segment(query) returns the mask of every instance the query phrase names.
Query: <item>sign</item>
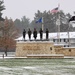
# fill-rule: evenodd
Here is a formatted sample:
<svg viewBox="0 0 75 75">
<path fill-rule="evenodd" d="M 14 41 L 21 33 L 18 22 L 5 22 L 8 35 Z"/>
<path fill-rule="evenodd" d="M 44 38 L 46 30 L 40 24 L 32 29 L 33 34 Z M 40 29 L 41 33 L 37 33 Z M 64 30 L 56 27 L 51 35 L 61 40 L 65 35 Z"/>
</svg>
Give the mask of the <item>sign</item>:
<svg viewBox="0 0 75 75">
<path fill-rule="evenodd" d="M 23 50 L 41 50 L 40 46 L 34 46 L 30 45 L 32 46 L 25 46 L 24 45 Z"/>
<path fill-rule="evenodd" d="M 57 18 L 56 25 L 60 25 L 60 20 L 58 19 Z"/>
</svg>

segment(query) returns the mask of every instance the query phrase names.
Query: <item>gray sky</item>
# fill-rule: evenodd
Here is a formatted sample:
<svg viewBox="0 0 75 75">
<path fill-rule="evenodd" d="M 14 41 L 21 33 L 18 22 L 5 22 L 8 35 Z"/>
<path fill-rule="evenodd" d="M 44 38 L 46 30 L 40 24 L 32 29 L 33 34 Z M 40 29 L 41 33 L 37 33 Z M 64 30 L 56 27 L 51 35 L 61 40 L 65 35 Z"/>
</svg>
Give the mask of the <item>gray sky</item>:
<svg viewBox="0 0 75 75">
<path fill-rule="evenodd" d="M 7 16 L 8 18 L 12 18 L 14 21 L 16 18 L 20 19 L 24 16 L 26 16 L 26 17 L 31 19 L 29 20 L 33 20 L 36 12 L 38 11 L 36 10 L 40 10 L 42 12 L 46 10 L 47 11 L 51 10 L 59 5 L 57 4 L 60 4 L 60 9 L 64 11 L 66 13 L 71 13 L 73 15 L 74 10 L 75 12 L 75 0 L 4 0 L 4 3 L 6 10 L 3 11 L 3 17 Z"/>
</svg>

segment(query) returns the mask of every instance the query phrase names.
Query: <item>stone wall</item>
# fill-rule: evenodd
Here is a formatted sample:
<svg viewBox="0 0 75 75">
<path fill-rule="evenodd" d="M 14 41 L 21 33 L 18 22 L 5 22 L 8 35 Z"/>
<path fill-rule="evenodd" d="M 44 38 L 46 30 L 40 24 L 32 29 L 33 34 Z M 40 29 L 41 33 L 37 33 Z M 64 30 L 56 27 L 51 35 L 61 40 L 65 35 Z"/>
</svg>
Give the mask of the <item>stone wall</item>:
<svg viewBox="0 0 75 75">
<path fill-rule="evenodd" d="M 58 46 L 54 46 L 55 50 L 55 53 L 58 54 L 63 54 L 63 49 L 64 51 L 63 46 L 57 45 Z"/>
<path fill-rule="evenodd" d="M 66 56 L 75 56 L 75 48 L 71 47 L 70 48 L 66 47 L 68 48 L 63 48 L 63 54 Z"/>
<path fill-rule="evenodd" d="M 16 47 L 16 56 L 19 57 L 25 57 L 30 54 L 55 54 L 54 44 L 53 43 L 48 41 L 46 42 L 47 41 L 43 42 L 45 41 L 41 42 L 40 41 L 36 42 L 17 42 Z"/>
<path fill-rule="evenodd" d="M 64 56 L 75 56 L 75 47 L 68 47 L 58 46 L 54 46 L 55 50 L 55 53 L 58 54 L 64 54 Z"/>
<path fill-rule="evenodd" d="M 30 41 L 32 42 L 17 42 L 16 47 L 16 55 L 15 53 L 16 57 L 27 57 L 28 55 L 32 55 L 32 56 L 36 55 L 40 56 L 38 55 L 42 55 L 41 58 L 43 55 L 44 54 L 51 55 L 52 54 L 63 54 L 65 56 L 75 56 L 75 48 L 71 47 L 64 47 L 59 45 L 55 46 L 53 42 L 45 41 L 39 42 L 41 41 L 34 42 Z M 52 56 L 48 56 L 50 57 Z M 44 57 L 45 57 L 45 56 L 44 55 Z"/>
</svg>

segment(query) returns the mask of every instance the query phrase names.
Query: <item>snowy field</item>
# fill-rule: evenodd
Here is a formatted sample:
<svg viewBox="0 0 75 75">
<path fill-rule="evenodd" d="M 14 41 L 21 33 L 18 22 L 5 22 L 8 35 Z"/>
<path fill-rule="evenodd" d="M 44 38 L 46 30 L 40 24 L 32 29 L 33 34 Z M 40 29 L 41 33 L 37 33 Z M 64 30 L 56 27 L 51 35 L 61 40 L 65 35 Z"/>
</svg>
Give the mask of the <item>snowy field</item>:
<svg viewBox="0 0 75 75">
<path fill-rule="evenodd" d="M 75 75 L 75 59 L 0 59 L 0 75 Z"/>
</svg>

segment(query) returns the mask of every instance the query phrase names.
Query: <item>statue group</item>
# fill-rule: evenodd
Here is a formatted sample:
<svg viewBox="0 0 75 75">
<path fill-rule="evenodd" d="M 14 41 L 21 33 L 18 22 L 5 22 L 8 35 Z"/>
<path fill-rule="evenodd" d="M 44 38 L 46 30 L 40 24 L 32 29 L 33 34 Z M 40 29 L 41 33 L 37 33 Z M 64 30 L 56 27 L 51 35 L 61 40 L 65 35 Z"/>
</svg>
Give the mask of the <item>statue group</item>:
<svg viewBox="0 0 75 75">
<path fill-rule="evenodd" d="M 30 27 L 27 33 L 28 33 L 29 40 L 31 40 L 31 35 L 32 33 L 35 40 L 36 40 L 38 32 L 37 34 L 37 31 L 35 27 L 33 33 L 30 29 Z M 41 27 L 39 31 L 40 36 L 40 40 L 44 39 L 43 38 L 43 31 Z M 45 30 L 46 36 L 46 40 L 48 40 L 49 32 L 49 31 L 46 27 L 46 32 Z M 26 32 L 25 28 L 23 31 L 23 37 L 25 41 Z"/>
</svg>

